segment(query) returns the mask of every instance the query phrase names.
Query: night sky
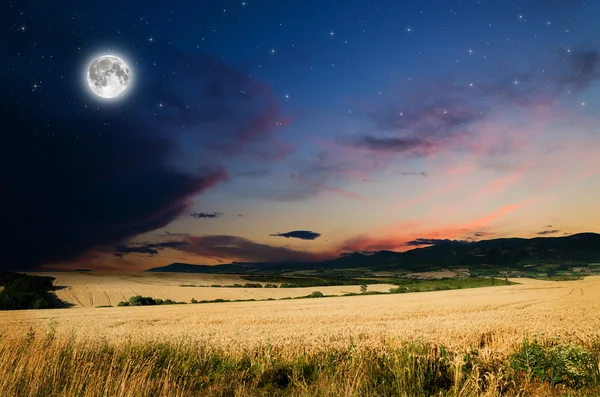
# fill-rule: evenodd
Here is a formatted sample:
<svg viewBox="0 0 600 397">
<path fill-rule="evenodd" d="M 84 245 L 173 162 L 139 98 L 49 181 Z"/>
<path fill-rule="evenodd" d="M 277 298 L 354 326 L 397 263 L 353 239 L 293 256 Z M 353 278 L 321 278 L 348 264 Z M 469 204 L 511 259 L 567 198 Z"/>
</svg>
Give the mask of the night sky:
<svg viewBox="0 0 600 397">
<path fill-rule="evenodd" d="M 139 270 L 176 262 L 207 264 L 241 261 L 320 260 L 352 251 L 406 250 L 448 239 L 472 241 L 500 237 L 560 236 L 585 231 L 600 232 L 600 55 L 599 51 L 600 1 L 537 0 L 314 1 L 131 1 L 108 6 L 101 2 L 61 1 L 59 7 L 28 0 L 3 4 L 0 13 L 2 139 L 0 149 L 2 225 L 5 231 L 0 269 L 66 269 Z M 85 79 L 88 64 L 99 55 L 119 55 L 131 67 L 132 79 L 123 97 L 103 101 L 92 93 Z"/>
</svg>

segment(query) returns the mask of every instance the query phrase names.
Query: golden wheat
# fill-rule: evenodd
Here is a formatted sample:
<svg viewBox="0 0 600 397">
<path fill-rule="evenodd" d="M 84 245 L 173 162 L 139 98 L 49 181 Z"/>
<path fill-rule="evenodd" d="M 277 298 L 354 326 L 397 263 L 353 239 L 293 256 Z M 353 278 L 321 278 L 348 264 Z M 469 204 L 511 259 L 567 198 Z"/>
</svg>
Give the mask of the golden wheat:
<svg viewBox="0 0 600 397">
<path fill-rule="evenodd" d="M 426 386 L 430 370 L 435 374 L 446 347 L 452 351 L 447 372 L 451 384 L 444 395 L 453 396 L 526 396 L 577 395 L 578 391 L 566 390 L 564 394 L 546 384 L 514 384 L 515 377 L 504 368 L 506 358 L 520 347 L 524 337 L 535 334 L 548 343 L 556 343 L 557 338 L 574 341 L 594 352 L 600 339 L 600 277 L 590 277 L 580 281 L 556 282 L 521 279 L 519 285 L 434 292 L 295 300 L 140 307 L 78 308 L 0 312 L 0 394 L 10 396 L 58 395 L 71 396 L 118 396 L 271 395 L 270 383 L 277 382 L 277 372 L 282 364 L 293 387 L 284 390 L 287 396 L 374 396 L 382 386 L 373 383 L 381 365 L 389 378 L 386 390 L 394 395 L 409 396 Z M 477 365 L 465 372 L 465 352 L 477 349 Z M 310 365 L 319 369 L 309 382 L 300 369 Z M 424 346 L 417 354 L 410 353 L 415 342 Z M 215 360 L 219 363 L 208 369 L 197 369 Z M 188 364 L 193 359 L 205 364 Z"/>
<path fill-rule="evenodd" d="M 24 334 L 30 327 L 38 330 L 45 329 L 51 321 L 56 322 L 57 332 L 69 334 L 74 330 L 78 338 L 102 337 L 119 341 L 134 337 L 138 340 L 172 340 L 184 337 L 227 348 L 245 348 L 263 344 L 286 346 L 290 351 L 323 347 L 344 346 L 351 340 L 355 343 L 375 345 L 384 341 L 403 341 L 421 339 L 455 348 L 462 348 L 482 343 L 496 350 L 509 350 L 525 336 L 542 332 L 548 337 L 559 337 L 581 341 L 598 339 L 600 332 L 600 277 L 589 277 L 581 281 L 556 282 L 520 279 L 521 285 L 408 294 L 360 296 L 280 301 L 246 302 L 144 307 L 84 308 L 0 312 L 0 330 L 6 333 Z M 488 335 L 485 341 L 481 341 L 481 335 Z"/>
</svg>

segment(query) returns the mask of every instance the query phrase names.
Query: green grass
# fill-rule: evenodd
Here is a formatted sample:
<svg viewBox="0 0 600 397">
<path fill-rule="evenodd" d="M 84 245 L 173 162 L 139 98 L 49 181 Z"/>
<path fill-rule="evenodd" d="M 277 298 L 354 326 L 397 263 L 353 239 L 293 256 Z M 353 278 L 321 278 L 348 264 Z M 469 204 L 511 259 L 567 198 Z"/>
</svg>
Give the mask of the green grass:
<svg viewBox="0 0 600 397">
<path fill-rule="evenodd" d="M 556 276 L 549 276 L 543 279 L 553 281 L 574 281 L 583 280 L 584 278 L 583 276 L 567 275 L 558 275 Z"/>
<path fill-rule="evenodd" d="M 122 395 L 147 397 L 161 395 L 194 396 L 361 396 L 436 397 L 505 396 L 511 397 L 544 396 L 600 396 L 599 343 L 589 343 L 585 346 L 572 343 L 542 342 L 524 340 L 521 345 L 503 355 L 493 351 L 482 355 L 478 349 L 452 350 L 442 345 L 420 342 L 407 343 L 397 346 L 358 347 L 352 343 L 345 347 L 332 347 L 313 350 L 302 348 L 290 354 L 289 347 L 261 346 L 239 350 L 233 354 L 194 341 L 136 342 L 132 340 L 114 343 L 103 340 L 78 342 L 73 338 L 58 337 L 53 333 L 39 336 L 32 329 L 19 341 L 0 341 L 0 377 L 0 395 L 19 397 L 32 396 L 78 396 Z"/>
<path fill-rule="evenodd" d="M 394 281 L 394 284 L 405 288 L 404 292 L 423 292 L 443 290 L 474 288 L 496 286 L 501 286 L 518 284 L 504 278 L 497 278 L 491 277 L 489 278 L 472 278 L 452 279 L 448 278 L 444 279 L 435 279 L 425 280 L 408 278 L 398 279 Z"/>
</svg>

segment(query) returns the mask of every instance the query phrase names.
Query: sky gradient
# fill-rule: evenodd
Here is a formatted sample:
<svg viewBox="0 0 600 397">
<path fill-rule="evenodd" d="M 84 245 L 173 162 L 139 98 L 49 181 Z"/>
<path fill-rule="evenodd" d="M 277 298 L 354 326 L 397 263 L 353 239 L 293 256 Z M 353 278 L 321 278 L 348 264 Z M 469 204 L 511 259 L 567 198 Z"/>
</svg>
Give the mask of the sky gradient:
<svg viewBox="0 0 600 397">
<path fill-rule="evenodd" d="M 69 1 L 43 10 L 28 1 L 2 5 L 1 23 L 3 138 L 0 160 L 5 192 L 0 199 L 9 236 L 1 268 L 141 270 L 178 261 L 198 264 L 261 261 L 326 259 L 351 251 L 404 250 L 430 245 L 441 239 L 476 240 L 503 237 L 559 236 L 580 232 L 600 232 L 600 54 L 597 42 L 600 3 L 575 0 L 461 1 L 425 0 L 421 2 L 375 1 L 367 2 L 279 1 L 161 2 L 151 0 L 121 5 L 117 13 L 103 5 Z M 114 102 L 98 101 L 84 83 L 85 66 L 97 55 L 118 54 L 130 64 L 134 80 L 126 96 Z"/>
</svg>

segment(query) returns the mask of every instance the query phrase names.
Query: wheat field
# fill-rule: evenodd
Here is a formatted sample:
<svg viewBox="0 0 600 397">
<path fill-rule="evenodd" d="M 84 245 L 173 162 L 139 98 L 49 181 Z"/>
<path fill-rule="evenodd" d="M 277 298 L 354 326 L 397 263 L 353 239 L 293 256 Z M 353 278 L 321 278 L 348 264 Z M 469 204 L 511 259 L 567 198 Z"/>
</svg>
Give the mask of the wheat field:
<svg viewBox="0 0 600 397">
<path fill-rule="evenodd" d="M 478 342 L 482 335 L 492 335 L 500 345 L 507 348 L 527 334 L 542 333 L 549 337 L 557 336 L 582 339 L 597 338 L 600 334 L 600 277 L 588 277 L 583 280 L 558 282 L 527 279 L 517 279 L 518 285 L 391 295 L 353 296 L 298 300 L 216 303 L 212 304 L 141 307 L 81 308 L 34 310 L 14 312 L 0 312 L 0 326 L 5 333 L 22 333 L 31 326 L 35 329 L 45 329 L 52 321 L 59 332 L 76 333 L 80 338 L 102 336 L 112 340 L 124 340 L 133 334 L 137 340 L 171 340 L 183 337 L 204 341 L 219 347 L 247 347 L 267 343 L 287 346 L 291 349 L 345 344 L 351 339 L 365 343 L 378 343 L 382 340 L 412 340 L 417 338 L 454 347 L 464 347 Z M 202 297 L 197 292 L 213 290 L 215 294 L 226 292 L 242 294 L 278 293 L 302 295 L 316 288 L 272 289 L 238 289 L 241 291 L 224 291 L 220 288 L 190 288 L 165 285 L 144 287 L 141 282 L 134 292 L 152 295 L 160 298 L 183 299 L 184 295 L 168 294 L 171 290 L 181 290 L 190 297 Z M 319 287 L 323 292 L 355 290 L 357 286 Z M 109 289 L 109 284 L 105 287 L 98 281 L 98 288 Z"/>
<path fill-rule="evenodd" d="M 404 294 L 339 297 L 295 300 L 101 308 L 86 307 L 0 312 L 0 395 L 21 396 L 314 396 L 454 396 L 597 396 L 600 392 L 600 315 L 600 277 L 589 277 L 583 280 L 561 282 L 518 279 L 519 285 Z M 152 279 L 142 280 L 157 293 L 177 289 L 181 275 L 152 284 Z M 524 337 L 542 340 L 542 345 L 524 343 Z M 122 279 L 119 289 L 132 283 Z M 98 278 L 97 288 L 108 289 Z"/>
<path fill-rule="evenodd" d="M 162 299 L 168 299 L 189 303 L 192 298 L 199 300 L 212 300 L 217 299 L 234 300 L 279 298 L 304 296 L 314 291 L 315 287 L 279 289 L 275 288 L 254 288 L 190 287 L 189 285 L 202 286 L 244 284 L 250 282 L 236 275 L 185 273 L 106 272 L 51 272 L 49 273 L 29 273 L 33 275 L 50 276 L 55 278 L 53 284 L 59 288 L 56 292 L 58 298 L 78 308 L 102 306 L 115 306 L 121 301 L 126 301 L 132 296 L 139 295 Z M 331 286 L 317 288 L 326 295 L 341 295 L 345 293 L 360 293 L 360 286 Z M 369 290 L 374 291 L 386 292 L 394 285 L 382 284 L 369 285 Z"/>
</svg>

